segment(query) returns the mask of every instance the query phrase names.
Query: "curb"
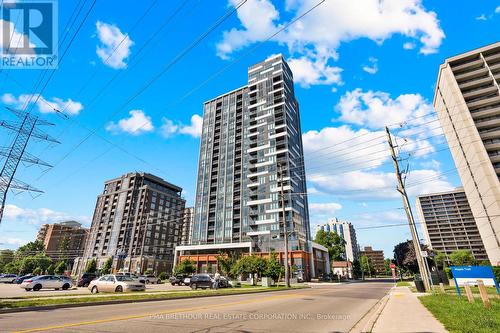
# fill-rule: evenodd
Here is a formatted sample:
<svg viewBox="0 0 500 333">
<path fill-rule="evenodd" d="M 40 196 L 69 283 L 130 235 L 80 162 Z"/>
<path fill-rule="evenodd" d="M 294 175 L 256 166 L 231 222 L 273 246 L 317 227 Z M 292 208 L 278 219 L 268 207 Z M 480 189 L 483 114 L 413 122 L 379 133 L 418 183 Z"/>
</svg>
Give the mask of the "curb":
<svg viewBox="0 0 500 333">
<path fill-rule="evenodd" d="M 391 287 L 387 292 L 382 298 L 378 301 L 358 320 L 349 331 L 349 333 L 367 332 L 371 332 L 386 304 L 387 304 L 391 291 L 396 287 Z M 362 328 L 357 326 L 363 324 Z M 366 323 L 362 322 L 366 321 Z"/>
<path fill-rule="evenodd" d="M 100 301 L 102 302 L 88 302 L 76 303 L 60 304 L 41 306 L 24 307 L 16 308 L 4 309 L 0 309 L 0 314 L 4 314 L 36 311 L 53 310 L 67 308 L 74 308 L 91 306 L 110 305 L 130 303 L 141 303 L 150 302 L 171 300 L 190 299 L 196 298 L 217 297 L 222 297 L 227 296 L 251 294 L 275 292 L 293 291 L 295 290 L 306 289 L 304 288 L 298 288 L 294 289 L 270 290 L 264 290 L 249 292 L 240 292 L 224 294 L 214 295 L 207 294 L 207 295 L 190 296 L 168 297 L 149 299 L 139 299 Z"/>
</svg>

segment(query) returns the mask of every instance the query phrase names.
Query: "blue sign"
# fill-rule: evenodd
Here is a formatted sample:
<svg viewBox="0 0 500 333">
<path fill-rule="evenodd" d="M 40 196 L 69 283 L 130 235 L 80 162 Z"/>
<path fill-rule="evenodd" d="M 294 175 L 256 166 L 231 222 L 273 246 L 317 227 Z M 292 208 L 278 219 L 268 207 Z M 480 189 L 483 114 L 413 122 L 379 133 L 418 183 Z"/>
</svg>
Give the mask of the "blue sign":
<svg viewBox="0 0 500 333">
<path fill-rule="evenodd" d="M 460 295 L 460 290 L 459 286 L 467 284 L 477 284 L 479 279 L 483 281 L 484 285 L 489 286 L 495 286 L 499 295 L 500 293 L 500 289 L 497 281 L 494 274 L 491 266 L 452 266 L 451 271 L 454 279 L 458 294 Z"/>
</svg>

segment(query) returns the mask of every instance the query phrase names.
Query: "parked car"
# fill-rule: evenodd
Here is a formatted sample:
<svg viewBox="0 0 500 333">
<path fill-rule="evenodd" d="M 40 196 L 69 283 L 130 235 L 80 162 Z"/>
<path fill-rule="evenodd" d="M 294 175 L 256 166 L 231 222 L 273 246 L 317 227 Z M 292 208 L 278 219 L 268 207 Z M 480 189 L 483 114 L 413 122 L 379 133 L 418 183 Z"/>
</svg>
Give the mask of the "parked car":
<svg viewBox="0 0 500 333">
<path fill-rule="evenodd" d="M 201 288 L 203 289 L 212 288 L 213 284 L 213 280 L 210 276 L 209 274 L 194 274 L 190 279 L 190 281 L 189 286 L 194 290 Z"/>
<path fill-rule="evenodd" d="M 25 279 L 19 286 L 27 291 L 33 290 L 34 291 L 38 291 L 42 289 L 53 289 L 57 290 L 61 289 L 66 290 L 72 287 L 72 281 L 70 278 L 52 275 L 41 275 L 43 276 L 38 276 L 31 278 Z"/>
<path fill-rule="evenodd" d="M 184 284 L 184 280 L 188 277 L 185 275 L 177 275 L 175 276 L 171 276 L 169 280 L 172 286 L 176 285 L 180 285 L 179 286 Z"/>
<path fill-rule="evenodd" d="M 96 279 L 98 277 L 97 274 L 93 273 L 83 273 L 79 280 L 78 281 L 77 286 L 80 287 L 88 287 L 91 281 Z"/>
<path fill-rule="evenodd" d="M 32 274 L 28 274 L 28 275 L 21 276 L 16 279 L 15 282 L 17 284 L 21 284 L 24 280 L 35 277 L 36 276 Z"/>
<path fill-rule="evenodd" d="M 91 281 L 88 288 L 92 293 L 107 292 L 120 292 L 141 291 L 145 291 L 145 285 L 136 280 L 129 276 L 121 275 L 104 275 L 98 279 Z"/>
<path fill-rule="evenodd" d="M 5 275 L 0 275 L 0 282 L 3 283 L 14 283 L 18 276 L 14 274 L 3 274 Z"/>
<path fill-rule="evenodd" d="M 183 284 L 187 286 L 191 285 L 190 284 L 191 276 L 188 276 L 183 279 Z"/>
<path fill-rule="evenodd" d="M 136 274 L 130 273 L 126 272 L 128 273 L 118 273 L 117 276 L 126 276 L 131 278 L 144 284 L 146 283 L 146 280 L 142 277 L 137 276 Z"/>
<path fill-rule="evenodd" d="M 223 276 L 222 275 L 219 279 L 218 284 L 218 288 L 228 288 L 232 287 L 228 279 Z"/>
<path fill-rule="evenodd" d="M 156 277 L 157 276 L 151 275 L 141 275 L 143 276 L 139 276 L 139 280 L 144 280 L 145 284 L 157 284 L 161 283 L 161 280 Z"/>
</svg>

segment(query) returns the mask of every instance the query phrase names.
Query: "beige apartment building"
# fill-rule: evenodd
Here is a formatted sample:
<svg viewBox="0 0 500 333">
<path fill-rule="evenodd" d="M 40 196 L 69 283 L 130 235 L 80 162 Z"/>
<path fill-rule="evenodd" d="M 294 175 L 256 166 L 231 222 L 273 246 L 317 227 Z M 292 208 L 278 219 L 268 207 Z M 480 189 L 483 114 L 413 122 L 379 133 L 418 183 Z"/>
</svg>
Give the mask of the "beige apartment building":
<svg viewBox="0 0 500 333">
<path fill-rule="evenodd" d="M 447 59 L 440 67 L 438 75 L 434 99 L 434 106 L 445 135 L 466 195 L 489 259 L 493 265 L 500 265 L 500 120 L 500 41 Z"/>
<path fill-rule="evenodd" d="M 445 254 L 448 261 L 452 252 L 459 250 L 466 250 L 471 251 L 475 259 L 479 261 L 488 259 L 477 225 L 475 221 L 465 193 L 461 187 L 452 191 L 422 195 L 417 197 L 416 205 L 423 231 L 426 243 L 434 250 L 439 251 Z"/>
</svg>

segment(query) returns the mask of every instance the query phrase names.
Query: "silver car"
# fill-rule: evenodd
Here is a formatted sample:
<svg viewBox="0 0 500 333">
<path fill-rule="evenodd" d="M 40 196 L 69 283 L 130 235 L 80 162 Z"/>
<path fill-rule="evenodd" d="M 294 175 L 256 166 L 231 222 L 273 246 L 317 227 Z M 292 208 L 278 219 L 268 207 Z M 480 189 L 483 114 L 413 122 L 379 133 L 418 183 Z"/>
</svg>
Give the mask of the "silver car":
<svg viewBox="0 0 500 333">
<path fill-rule="evenodd" d="M 90 282 L 88 288 L 92 293 L 107 292 L 122 292 L 141 291 L 145 291 L 145 285 L 136 280 L 131 277 L 123 275 L 106 275 Z"/>
<path fill-rule="evenodd" d="M 18 277 L 17 275 L 13 274 L 3 274 L 5 275 L 0 275 L 0 283 L 14 283 L 14 282 Z"/>
<path fill-rule="evenodd" d="M 62 277 L 53 275 L 41 275 L 43 276 L 38 276 L 24 280 L 19 286 L 27 291 L 33 290 L 34 291 L 38 291 L 42 289 L 53 289 L 58 290 L 60 289 L 65 290 L 70 289 L 73 285 L 72 280 L 66 277 Z"/>
</svg>

